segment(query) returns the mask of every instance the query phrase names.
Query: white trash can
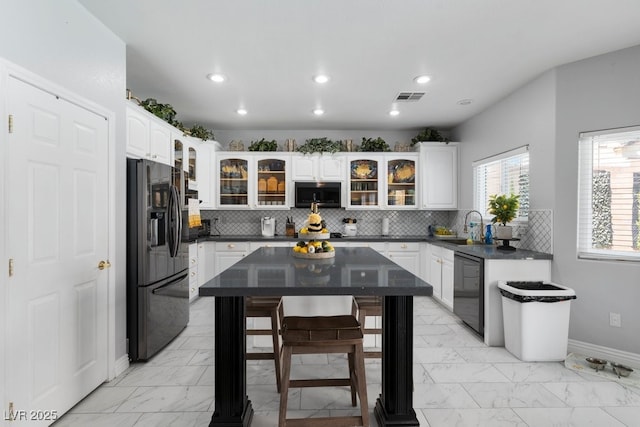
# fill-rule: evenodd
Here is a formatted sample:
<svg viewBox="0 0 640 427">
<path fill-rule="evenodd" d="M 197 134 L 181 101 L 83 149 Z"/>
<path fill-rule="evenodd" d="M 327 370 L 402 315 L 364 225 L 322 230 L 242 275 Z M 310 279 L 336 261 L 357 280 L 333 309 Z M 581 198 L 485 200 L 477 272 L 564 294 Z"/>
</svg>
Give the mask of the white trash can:
<svg viewBox="0 0 640 427">
<path fill-rule="evenodd" d="M 559 284 L 539 281 L 499 281 L 498 286 L 502 295 L 503 316 L 505 343 L 505 348 L 522 361 L 563 361 L 567 355 L 569 321 L 571 300 L 576 298 L 575 291 Z"/>
</svg>

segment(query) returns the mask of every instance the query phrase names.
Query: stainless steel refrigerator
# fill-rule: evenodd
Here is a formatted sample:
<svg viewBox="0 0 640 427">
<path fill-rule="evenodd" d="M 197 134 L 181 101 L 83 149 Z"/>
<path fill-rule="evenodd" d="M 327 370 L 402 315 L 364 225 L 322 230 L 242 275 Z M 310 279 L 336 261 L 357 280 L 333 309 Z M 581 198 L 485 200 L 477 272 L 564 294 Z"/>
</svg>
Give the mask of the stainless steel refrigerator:
<svg viewBox="0 0 640 427">
<path fill-rule="evenodd" d="M 181 242 L 182 220 L 182 198 L 175 184 L 181 171 L 170 166 L 146 160 L 127 159 L 127 331 L 130 361 L 147 360 L 173 340 L 186 326 L 189 320 L 188 245 Z"/>
</svg>

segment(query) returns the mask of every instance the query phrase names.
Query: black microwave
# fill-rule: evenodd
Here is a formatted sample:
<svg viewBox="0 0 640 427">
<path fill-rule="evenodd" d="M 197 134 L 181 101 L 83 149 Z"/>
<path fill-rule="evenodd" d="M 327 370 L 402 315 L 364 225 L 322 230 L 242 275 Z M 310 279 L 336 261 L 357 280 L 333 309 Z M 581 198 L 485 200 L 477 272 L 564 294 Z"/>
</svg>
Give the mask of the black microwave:
<svg viewBox="0 0 640 427">
<path fill-rule="evenodd" d="M 317 203 L 318 207 L 327 208 L 341 208 L 341 182 L 295 182 L 295 208 L 310 208 L 311 203 Z"/>
</svg>

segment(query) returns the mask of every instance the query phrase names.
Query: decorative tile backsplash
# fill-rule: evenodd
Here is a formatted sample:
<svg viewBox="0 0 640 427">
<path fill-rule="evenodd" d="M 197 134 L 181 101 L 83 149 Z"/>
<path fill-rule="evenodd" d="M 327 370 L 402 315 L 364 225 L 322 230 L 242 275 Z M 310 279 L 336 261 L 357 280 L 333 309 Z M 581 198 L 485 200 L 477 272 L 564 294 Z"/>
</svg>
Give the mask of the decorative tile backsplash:
<svg viewBox="0 0 640 427">
<path fill-rule="evenodd" d="M 320 213 L 328 228 L 332 232 L 343 232 L 343 218 L 356 218 L 359 236 L 377 236 L 382 234 L 382 218 L 389 218 L 389 234 L 396 236 L 406 236 L 427 235 L 428 225 L 439 225 L 448 226 L 452 212 L 442 211 L 403 211 L 399 210 L 377 211 L 355 211 L 340 209 L 321 209 Z M 202 219 L 208 219 L 219 218 L 218 225 L 221 235 L 261 235 L 260 218 L 264 216 L 274 217 L 277 221 L 276 233 L 283 236 L 287 216 L 292 217 L 296 225 L 296 230 L 299 230 L 307 219 L 310 210 L 293 208 L 286 211 L 256 210 L 251 211 L 237 210 L 202 211 Z"/>
<path fill-rule="evenodd" d="M 356 218 L 359 236 L 379 236 L 382 232 L 382 221 L 385 217 L 389 219 L 389 234 L 393 236 L 428 236 L 428 225 L 443 226 L 456 230 L 459 236 L 468 237 L 463 231 L 465 216 L 469 210 L 451 211 L 409 211 L 397 210 L 373 211 L 334 209 L 324 209 L 319 211 L 331 232 L 343 232 L 343 218 Z M 276 233 L 283 236 L 287 217 L 292 217 L 298 230 L 302 227 L 308 216 L 310 210 L 293 208 L 285 211 L 259 210 L 230 210 L 202 211 L 202 218 L 212 220 L 212 233 L 213 231 L 213 218 L 219 218 L 217 225 L 221 235 L 238 235 L 257 236 L 261 235 L 260 219 L 264 216 L 274 217 L 277 221 Z M 530 210 L 528 224 L 514 224 L 514 237 L 521 239 L 510 243 L 514 247 L 548 253 L 553 253 L 553 216 L 551 210 Z M 470 221 L 479 221 L 476 213 L 469 216 Z"/>
</svg>

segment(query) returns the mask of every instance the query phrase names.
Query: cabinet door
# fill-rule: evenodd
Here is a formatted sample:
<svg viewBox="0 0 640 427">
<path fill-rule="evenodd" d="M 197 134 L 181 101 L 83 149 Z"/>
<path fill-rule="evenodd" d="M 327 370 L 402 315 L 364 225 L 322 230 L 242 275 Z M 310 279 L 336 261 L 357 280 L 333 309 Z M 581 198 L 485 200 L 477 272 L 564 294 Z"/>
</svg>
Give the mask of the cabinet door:
<svg viewBox="0 0 640 427">
<path fill-rule="evenodd" d="M 327 155 L 322 155 L 316 160 L 318 161 L 317 168 L 320 180 L 331 181 L 343 181 L 346 175 L 345 170 L 343 157 Z"/>
<path fill-rule="evenodd" d="M 200 209 L 208 209 L 216 207 L 212 191 L 212 176 L 211 171 L 212 161 L 211 163 L 212 153 L 211 147 L 205 143 L 201 143 L 197 148 L 197 161 L 196 165 L 197 175 L 197 179 L 198 199 L 201 200 Z"/>
<path fill-rule="evenodd" d="M 388 251 L 388 258 L 395 262 L 397 264 L 413 274 L 419 277 L 420 266 L 419 259 L 419 252 L 396 252 Z"/>
<path fill-rule="evenodd" d="M 380 184 L 379 179 L 380 173 L 381 159 L 350 158 L 348 162 L 347 203 L 347 208 L 355 207 L 361 209 L 380 209 Z"/>
<path fill-rule="evenodd" d="M 171 158 L 172 143 L 171 129 L 168 125 L 164 126 L 154 122 L 150 123 L 149 145 L 150 159 L 165 164 L 172 165 Z"/>
<path fill-rule="evenodd" d="M 457 153 L 458 147 L 455 145 L 439 145 L 424 145 L 421 147 L 422 177 L 422 192 L 423 208 L 428 209 L 453 209 L 457 208 Z"/>
<path fill-rule="evenodd" d="M 236 157 L 227 157 L 219 159 L 218 163 L 218 196 L 217 200 L 219 208 L 228 208 L 249 207 L 249 162 L 248 158 Z"/>
<path fill-rule="evenodd" d="M 439 300 L 443 299 L 442 298 L 442 262 L 440 254 L 440 248 L 431 245 L 430 264 L 430 273 L 429 282 L 433 288 L 433 296 Z"/>
<path fill-rule="evenodd" d="M 453 251 L 443 250 L 441 278 L 441 301 L 452 310 L 453 308 L 454 279 Z M 447 252 L 451 252 L 451 257 L 448 256 Z"/>
<path fill-rule="evenodd" d="M 289 209 L 289 200 L 288 195 L 289 191 L 290 181 L 288 172 L 289 160 L 283 157 L 274 157 L 256 158 L 256 163 L 253 167 L 257 170 L 257 174 L 252 174 L 255 178 L 254 188 L 256 189 L 255 195 L 256 207 L 262 209 Z"/>
<path fill-rule="evenodd" d="M 387 194 L 386 201 L 386 205 L 394 209 L 414 209 L 418 208 L 416 187 L 417 183 L 417 156 L 403 157 L 402 158 L 392 157 L 387 157 L 386 168 L 386 190 Z"/>
<path fill-rule="evenodd" d="M 224 271 L 244 257 L 248 253 L 250 245 L 245 242 L 215 242 L 215 275 L 217 275 Z"/>
<path fill-rule="evenodd" d="M 199 267 L 198 262 L 198 245 L 195 243 L 189 244 L 188 252 L 189 254 L 189 300 L 192 301 L 198 296 L 198 271 Z"/>
<path fill-rule="evenodd" d="M 128 155 L 139 158 L 148 158 L 150 153 L 149 148 L 149 119 L 141 112 L 136 111 L 132 108 L 127 108 L 127 137 L 126 150 Z"/>
<path fill-rule="evenodd" d="M 318 179 L 316 175 L 316 165 L 318 156 L 310 155 L 296 155 L 293 159 L 292 166 L 292 170 L 293 180 L 305 180 L 310 181 Z"/>
</svg>

